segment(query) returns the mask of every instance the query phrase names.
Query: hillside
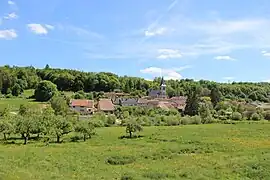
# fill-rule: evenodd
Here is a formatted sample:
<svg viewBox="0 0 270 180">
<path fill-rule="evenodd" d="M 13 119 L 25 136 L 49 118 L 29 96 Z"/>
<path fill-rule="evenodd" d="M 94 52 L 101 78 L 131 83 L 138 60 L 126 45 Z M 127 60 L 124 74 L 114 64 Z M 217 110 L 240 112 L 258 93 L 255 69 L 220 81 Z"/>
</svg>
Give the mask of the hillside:
<svg viewBox="0 0 270 180">
<path fill-rule="evenodd" d="M 112 73 L 102 72 L 98 73 L 88 72 L 84 72 L 66 69 L 54 69 L 47 66 L 43 69 L 37 69 L 33 67 L 27 67 L 5 66 L 0 68 L 0 87 L 2 94 L 11 94 L 14 89 L 24 90 L 35 89 L 41 80 L 47 80 L 56 84 L 59 91 L 64 91 L 75 92 L 79 91 L 90 92 L 100 92 L 121 91 L 135 95 L 142 96 L 147 95 L 150 89 L 159 89 L 160 77 L 153 80 L 155 81 L 148 81 L 142 78 L 124 76 L 122 77 Z M 269 102 L 270 87 L 270 83 L 261 83 L 235 82 L 230 84 L 213 82 L 204 80 L 196 81 L 189 79 L 184 79 L 180 80 L 170 80 L 166 81 L 167 89 L 167 95 L 171 97 L 174 96 L 187 95 L 194 86 L 199 86 L 202 90 L 202 96 L 208 96 L 213 88 L 217 87 L 222 95 L 223 98 L 234 100 L 256 101 Z"/>
</svg>

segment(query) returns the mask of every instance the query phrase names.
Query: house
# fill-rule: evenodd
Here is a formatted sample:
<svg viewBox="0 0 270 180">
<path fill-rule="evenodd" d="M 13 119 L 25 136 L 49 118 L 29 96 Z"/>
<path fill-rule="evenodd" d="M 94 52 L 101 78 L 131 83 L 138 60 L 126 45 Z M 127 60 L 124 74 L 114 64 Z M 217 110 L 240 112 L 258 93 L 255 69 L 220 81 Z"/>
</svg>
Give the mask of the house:
<svg viewBox="0 0 270 180">
<path fill-rule="evenodd" d="M 115 99 L 114 104 L 122 106 L 137 106 L 138 104 L 138 98 L 116 98 L 116 101 Z"/>
<path fill-rule="evenodd" d="M 147 107 L 148 101 L 148 100 L 143 98 L 139 98 L 137 104 L 139 107 Z"/>
<path fill-rule="evenodd" d="M 187 97 L 183 96 L 178 96 L 180 97 L 173 97 L 169 100 L 171 101 L 173 106 L 180 111 L 184 111 L 184 110 L 186 106 Z"/>
<path fill-rule="evenodd" d="M 94 101 L 92 100 L 83 100 L 80 99 L 76 100 L 71 100 L 70 104 L 70 108 L 75 111 L 79 112 L 81 114 L 93 114 L 96 110 L 96 108 L 94 106 Z"/>
<path fill-rule="evenodd" d="M 113 113 L 115 109 L 114 104 L 113 104 L 111 99 L 100 99 L 97 106 L 98 111 L 102 111 L 106 113 Z"/>
</svg>

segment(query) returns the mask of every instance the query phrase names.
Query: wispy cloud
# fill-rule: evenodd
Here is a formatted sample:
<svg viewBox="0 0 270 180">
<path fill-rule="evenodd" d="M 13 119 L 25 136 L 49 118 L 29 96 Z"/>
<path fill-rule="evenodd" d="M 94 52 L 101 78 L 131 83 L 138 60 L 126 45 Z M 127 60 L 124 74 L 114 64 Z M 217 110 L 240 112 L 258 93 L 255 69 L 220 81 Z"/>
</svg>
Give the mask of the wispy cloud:
<svg viewBox="0 0 270 180">
<path fill-rule="evenodd" d="M 16 3 L 14 1 L 8 0 L 8 4 L 11 5 L 15 5 Z"/>
<path fill-rule="evenodd" d="M 270 52 L 264 51 L 261 52 L 263 56 L 270 57 Z"/>
<path fill-rule="evenodd" d="M 32 32 L 39 35 L 44 35 L 48 34 L 49 30 L 52 30 L 53 28 L 53 26 L 46 24 L 47 25 L 38 24 L 32 23 L 34 24 L 27 24 L 27 26 L 31 32 Z"/>
<path fill-rule="evenodd" d="M 230 77 L 223 77 L 224 80 L 228 80 L 228 81 L 236 79 L 234 78 L 236 77 L 232 77 L 228 76 Z"/>
<path fill-rule="evenodd" d="M 170 69 L 164 68 L 154 67 L 150 67 L 140 70 L 141 73 L 145 74 L 149 74 L 153 76 L 153 78 L 159 76 L 164 76 L 164 78 L 168 80 L 169 79 L 174 79 L 174 80 L 178 79 L 182 79 L 182 75 L 178 72 L 183 70 L 191 67 L 189 66 L 182 66 L 184 67 L 174 68 L 168 68 Z"/>
<path fill-rule="evenodd" d="M 51 25 L 47 24 L 44 25 L 47 29 L 54 30 L 55 27 Z"/>
<path fill-rule="evenodd" d="M 159 28 L 151 30 L 147 30 L 145 31 L 145 35 L 146 37 L 150 37 L 159 35 L 163 35 L 164 34 L 168 31 L 167 28 L 162 27 L 160 28 Z"/>
<path fill-rule="evenodd" d="M 17 34 L 15 30 L 14 29 L 10 29 L 8 30 L 0 30 L 0 39 L 4 39 L 9 40 L 16 38 L 17 38 L 18 35 Z"/>
<path fill-rule="evenodd" d="M 229 56 L 217 56 L 213 59 L 218 60 L 231 61 L 237 60 Z"/>
<path fill-rule="evenodd" d="M 57 28 L 60 30 L 64 31 L 68 33 L 71 33 L 84 38 L 88 37 L 93 38 L 101 39 L 105 37 L 104 36 L 96 32 L 94 32 L 90 30 L 80 27 L 75 26 L 73 25 L 59 24 L 58 23 Z"/>
<path fill-rule="evenodd" d="M 4 19 L 10 20 L 19 18 L 18 17 L 18 15 L 14 12 L 13 13 L 9 13 L 6 17 L 5 15 Z"/>
<path fill-rule="evenodd" d="M 159 59 L 170 59 L 181 58 L 182 56 L 182 55 L 179 50 L 175 49 L 159 49 L 158 52 L 159 55 L 156 57 Z"/>
</svg>

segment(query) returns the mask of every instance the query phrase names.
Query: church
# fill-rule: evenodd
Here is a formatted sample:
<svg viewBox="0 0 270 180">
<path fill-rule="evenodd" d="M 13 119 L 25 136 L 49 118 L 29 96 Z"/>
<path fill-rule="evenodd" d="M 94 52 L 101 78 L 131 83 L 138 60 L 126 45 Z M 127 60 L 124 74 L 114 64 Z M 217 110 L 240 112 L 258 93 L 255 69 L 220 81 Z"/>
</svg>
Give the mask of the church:
<svg viewBox="0 0 270 180">
<path fill-rule="evenodd" d="M 152 90 L 152 88 L 149 92 L 148 96 L 152 98 L 160 98 L 164 99 L 167 98 L 166 91 L 166 86 L 164 78 L 162 77 L 160 84 L 160 89 L 158 90 Z"/>
</svg>

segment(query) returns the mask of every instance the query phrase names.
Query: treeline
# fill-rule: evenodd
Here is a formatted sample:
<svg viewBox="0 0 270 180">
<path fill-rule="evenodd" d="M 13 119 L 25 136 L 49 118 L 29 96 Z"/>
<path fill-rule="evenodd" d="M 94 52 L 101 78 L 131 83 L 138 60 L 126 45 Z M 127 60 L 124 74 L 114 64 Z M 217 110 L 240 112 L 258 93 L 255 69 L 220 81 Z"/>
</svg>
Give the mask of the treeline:
<svg viewBox="0 0 270 180">
<path fill-rule="evenodd" d="M 50 81 L 56 85 L 59 91 L 71 91 L 75 92 L 82 91 L 89 93 L 90 92 L 102 92 L 121 91 L 136 96 L 143 96 L 147 95 L 149 89 L 159 89 L 160 78 L 155 78 L 154 81 L 148 81 L 142 78 L 123 76 L 117 76 L 116 74 L 105 72 L 96 73 L 79 71 L 66 69 L 55 69 L 51 68 L 47 65 L 44 69 L 39 69 L 32 67 L 26 67 L 6 66 L 0 67 L 0 89 L 2 94 L 17 96 L 27 89 L 36 89 L 40 81 L 45 80 Z M 226 83 L 220 83 L 204 80 L 196 81 L 189 79 L 183 79 L 181 80 L 170 80 L 166 81 L 167 87 L 167 93 L 170 97 L 175 96 L 188 95 L 189 91 L 195 86 L 200 86 L 202 89 L 202 96 L 210 96 L 212 90 L 216 87 L 220 93 L 223 99 L 239 100 L 254 101 L 269 102 L 270 87 L 270 83 L 244 83 L 246 82 L 238 83 L 234 82 L 230 84 Z"/>
</svg>

